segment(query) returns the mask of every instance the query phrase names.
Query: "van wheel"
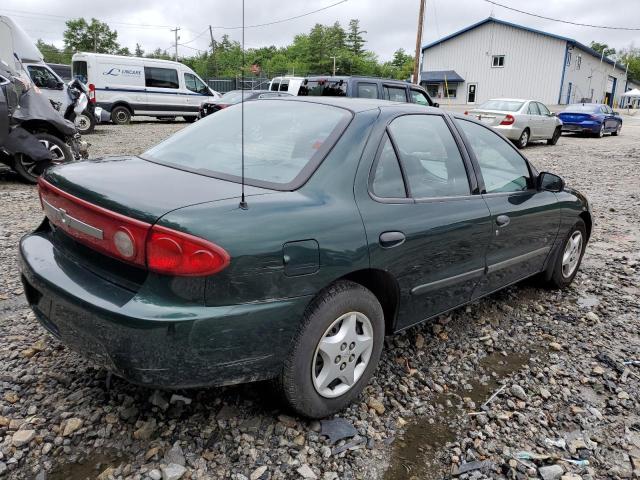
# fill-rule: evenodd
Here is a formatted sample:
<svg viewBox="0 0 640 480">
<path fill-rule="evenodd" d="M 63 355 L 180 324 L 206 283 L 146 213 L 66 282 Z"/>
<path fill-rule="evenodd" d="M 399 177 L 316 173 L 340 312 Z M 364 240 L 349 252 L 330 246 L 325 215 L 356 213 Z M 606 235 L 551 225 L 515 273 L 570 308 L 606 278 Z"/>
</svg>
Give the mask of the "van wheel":
<svg viewBox="0 0 640 480">
<path fill-rule="evenodd" d="M 124 106 L 116 106 L 111 112 L 111 118 L 113 123 L 119 125 L 125 125 L 130 123 L 132 114 L 128 108 Z"/>
<path fill-rule="evenodd" d="M 321 292 L 307 309 L 299 331 L 295 337 L 278 382 L 282 393 L 289 406 L 300 415 L 312 418 L 322 418 L 337 412 L 349 405 L 358 396 L 369 381 L 378 364 L 384 340 L 384 317 L 381 305 L 373 293 L 359 284 L 348 281 L 340 281 Z"/>
<path fill-rule="evenodd" d="M 183 116 L 183 118 L 186 122 L 191 123 L 195 122 L 197 120 L 197 116 Z"/>
</svg>

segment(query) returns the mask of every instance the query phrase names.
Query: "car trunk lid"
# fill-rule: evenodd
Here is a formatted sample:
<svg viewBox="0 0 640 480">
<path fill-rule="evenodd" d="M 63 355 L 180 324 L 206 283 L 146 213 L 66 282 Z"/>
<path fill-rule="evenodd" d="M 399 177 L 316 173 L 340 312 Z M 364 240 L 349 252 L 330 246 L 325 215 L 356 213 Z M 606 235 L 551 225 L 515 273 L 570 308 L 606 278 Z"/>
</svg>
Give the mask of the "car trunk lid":
<svg viewBox="0 0 640 480">
<path fill-rule="evenodd" d="M 557 115 L 564 122 L 581 122 L 587 120 L 591 120 L 593 115 L 589 113 L 571 112 L 563 112 Z"/>
<path fill-rule="evenodd" d="M 478 120 L 484 124 L 491 126 L 496 126 L 498 125 L 507 118 L 507 114 L 513 116 L 514 112 L 509 112 L 493 110 L 474 110 L 467 112 L 467 115 Z"/>
</svg>

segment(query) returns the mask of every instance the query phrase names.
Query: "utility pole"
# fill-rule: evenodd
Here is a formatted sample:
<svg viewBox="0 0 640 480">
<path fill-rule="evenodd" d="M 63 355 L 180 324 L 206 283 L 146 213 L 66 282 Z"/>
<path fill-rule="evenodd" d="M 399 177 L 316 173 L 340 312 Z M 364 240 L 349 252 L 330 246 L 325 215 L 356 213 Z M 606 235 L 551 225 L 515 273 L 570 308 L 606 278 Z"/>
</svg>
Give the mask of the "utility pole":
<svg viewBox="0 0 640 480">
<path fill-rule="evenodd" d="M 420 82 L 419 76 L 420 72 L 420 58 L 422 53 L 421 50 L 422 39 L 423 25 L 425 5 L 426 0 L 420 0 L 419 16 L 418 21 L 418 27 L 416 41 L 416 46 L 414 62 L 413 77 L 413 84 L 419 84 Z"/>
<path fill-rule="evenodd" d="M 171 29 L 170 31 L 174 32 L 175 36 L 175 55 L 174 59 L 177 63 L 178 59 L 178 41 L 180 37 L 178 35 L 178 31 L 182 28 L 178 27 L 174 28 L 176 29 Z"/>
<path fill-rule="evenodd" d="M 336 56 L 331 56 L 329 57 L 333 59 L 333 71 L 332 76 L 334 76 L 335 78 L 336 72 Z"/>
</svg>

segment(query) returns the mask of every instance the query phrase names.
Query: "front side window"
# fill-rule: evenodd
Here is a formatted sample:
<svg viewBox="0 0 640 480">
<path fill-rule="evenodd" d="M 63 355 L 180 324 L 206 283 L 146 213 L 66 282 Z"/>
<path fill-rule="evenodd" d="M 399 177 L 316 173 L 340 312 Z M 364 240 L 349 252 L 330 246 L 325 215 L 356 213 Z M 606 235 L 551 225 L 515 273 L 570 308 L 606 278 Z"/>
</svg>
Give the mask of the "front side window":
<svg viewBox="0 0 640 480">
<path fill-rule="evenodd" d="M 409 91 L 411 92 L 412 102 L 418 104 L 426 106 L 430 105 L 429 101 L 423 91 L 412 89 Z"/>
<path fill-rule="evenodd" d="M 372 183 L 372 192 L 377 196 L 383 198 L 406 198 L 406 193 L 402 173 L 392 144 L 386 134 L 385 136 L 383 146 L 379 157 L 377 161 Z"/>
<path fill-rule="evenodd" d="M 196 93 L 203 94 L 209 94 L 209 89 L 198 77 L 193 74 L 185 73 L 184 76 L 186 88 L 191 91 Z"/>
<path fill-rule="evenodd" d="M 146 87 L 165 88 L 178 89 L 179 87 L 178 74 L 176 69 L 149 67 L 144 67 L 145 75 L 145 83 Z"/>
<path fill-rule="evenodd" d="M 541 115 L 550 115 L 550 112 L 548 108 L 543 104 L 538 102 L 537 104 L 539 111 Z"/>
<path fill-rule="evenodd" d="M 73 78 L 79 78 L 83 83 L 87 83 L 88 76 L 87 61 L 72 61 L 72 74 Z"/>
<path fill-rule="evenodd" d="M 144 153 L 143 158 L 177 168 L 236 182 L 240 181 L 242 170 L 242 145 L 244 144 L 245 177 L 248 184 L 286 189 L 311 173 L 304 167 L 317 164 L 334 144 L 351 117 L 348 110 L 331 106 L 305 102 L 290 102 L 278 100 L 244 102 L 244 139 L 241 119 L 242 109 L 239 105 L 230 106 L 204 118 L 191 127 L 181 131 Z"/>
<path fill-rule="evenodd" d="M 465 166 L 456 142 L 443 117 L 436 115 L 407 115 L 396 118 L 390 125 L 389 129 L 402 163 L 412 198 L 427 198 L 470 195 L 470 189 Z"/>
<path fill-rule="evenodd" d="M 495 55 L 493 56 L 492 57 L 492 67 L 496 68 L 499 67 L 504 67 L 504 63 L 505 57 L 504 55 Z"/>
<path fill-rule="evenodd" d="M 485 185 L 486 193 L 511 192 L 516 192 L 528 190 L 530 183 L 530 173 L 525 160 L 515 151 L 514 147 L 490 129 L 470 121 L 457 119 L 457 123 L 462 129 L 469 142 L 478 162 Z"/>
<path fill-rule="evenodd" d="M 30 65 L 27 67 L 31 78 L 33 82 L 37 87 L 53 89 L 58 87 L 59 81 L 51 71 L 44 67 Z"/>
<path fill-rule="evenodd" d="M 377 84 L 373 83 L 369 83 L 359 82 L 357 86 L 357 96 L 361 98 L 366 98 L 377 99 L 378 95 Z"/>
<path fill-rule="evenodd" d="M 402 87 L 397 87 L 385 86 L 383 87 L 384 93 L 384 99 L 396 102 L 407 102 L 406 88 Z"/>
</svg>

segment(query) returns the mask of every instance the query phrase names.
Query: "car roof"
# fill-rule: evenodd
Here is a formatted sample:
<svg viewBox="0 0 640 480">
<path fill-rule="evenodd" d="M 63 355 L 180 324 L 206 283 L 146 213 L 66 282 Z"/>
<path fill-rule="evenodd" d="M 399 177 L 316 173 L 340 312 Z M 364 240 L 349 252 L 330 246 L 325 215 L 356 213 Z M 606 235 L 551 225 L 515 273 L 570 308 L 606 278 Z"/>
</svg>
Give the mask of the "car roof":
<svg viewBox="0 0 640 480">
<path fill-rule="evenodd" d="M 316 80 L 323 79 L 333 81 L 346 80 L 359 80 L 376 81 L 388 83 L 393 83 L 407 85 L 415 87 L 423 88 L 422 86 L 413 84 L 409 82 L 402 80 L 381 77 L 361 76 L 352 76 L 344 75 L 346 76 L 318 75 L 310 75 L 304 78 L 311 80 Z"/>
<path fill-rule="evenodd" d="M 420 112 L 439 113 L 443 111 L 438 108 L 404 102 L 396 102 L 385 100 L 351 97 L 325 96 L 288 96 L 271 99 L 264 99 L 270 101 L 304 102 L 321 104 L 345 108 L 355 113 L 376 109 L 397 108 L 402 108 L 407 111 L 412 112 Z"/>
<path fill-rule="evenodd" d="M 516 98 L 492 98 L 486 101 L 514 101 L 519 102 L 536 101 L 537 103 L 537 100 L 526 99 Z"/>
</svg>

